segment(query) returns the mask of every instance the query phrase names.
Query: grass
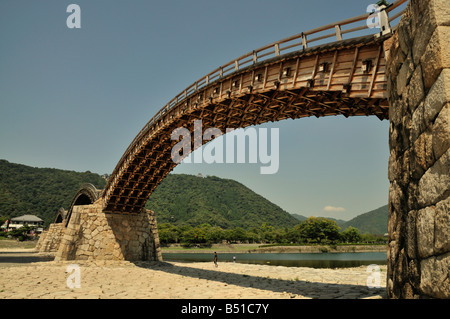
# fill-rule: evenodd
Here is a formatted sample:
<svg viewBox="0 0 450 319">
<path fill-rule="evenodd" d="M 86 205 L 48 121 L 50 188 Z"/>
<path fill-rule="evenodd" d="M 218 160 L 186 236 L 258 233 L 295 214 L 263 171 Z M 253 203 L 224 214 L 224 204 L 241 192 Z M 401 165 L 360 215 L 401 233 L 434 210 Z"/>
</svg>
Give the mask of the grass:
<svg viewBox="0 0 450 319">
<path fill-rule="evenodd" d="M 25 241 L 21 242 L 16 240 L 10 239 L 0 239 L 0 249 L 5 249 L 3 248 L 12 249 L 17 249 L 15 248 L 22 249 L 31 249 L 35 247 L 37 243 L 37 241 Z"/>
</svg>

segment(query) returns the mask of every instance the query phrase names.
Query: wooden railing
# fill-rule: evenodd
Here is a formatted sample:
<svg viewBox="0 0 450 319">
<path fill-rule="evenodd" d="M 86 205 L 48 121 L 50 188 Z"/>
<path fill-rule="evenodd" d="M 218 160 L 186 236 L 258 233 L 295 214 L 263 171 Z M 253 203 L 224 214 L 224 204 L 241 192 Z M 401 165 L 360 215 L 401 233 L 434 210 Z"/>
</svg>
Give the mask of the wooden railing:
<svg viewBox="0 0 450 319">
<path fill-rule="evenodd" d="M 191 95 L 215 81 L 241 69 L 277 56 L 293 51 L 303 50 L 308 48 L 309 44 L 322 40 L 333 38 L 337 41 L 343 40 L 343 35 L 369 29 L 378 30 L 382 30 L 373 35 L 378 36 L 382 33 L 391 33 L 391 22 L 401 16 L 405 9 L 393 14 L 393 11 L 409 0 L 397 0 L 386 7 L 381 7 L 382 9 L 378 14 L 379 27 L 368 24 L 368 20 L 374 13 L 368 13 L 355 17 L 343 20 L 304 32 L 292 36 L 267 45 L 239 57 L 223 65 L 209 73 L 189 86 L 176 96 L 157 112 L 147 124 L 141 130 L 126 150 L 119 163 L 123 162 L 135 144 L 142 136 L 146 134 L 153 124 L 177 105 L 186 99 Z M 342 27 L 362 21 L 364 21 L 363 25 L 346 29 Z M 329 30 L 332 30 L 329 33 L 314 37 L 310 37 Z M 330 43 L 335 41 L 328 41 Z"/>
</svg>

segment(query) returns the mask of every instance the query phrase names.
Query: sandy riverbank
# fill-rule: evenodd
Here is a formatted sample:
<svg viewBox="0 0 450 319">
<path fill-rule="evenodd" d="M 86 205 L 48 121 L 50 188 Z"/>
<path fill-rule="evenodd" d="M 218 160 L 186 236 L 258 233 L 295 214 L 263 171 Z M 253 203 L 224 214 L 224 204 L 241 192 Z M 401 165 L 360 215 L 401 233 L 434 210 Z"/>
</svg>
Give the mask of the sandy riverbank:
<svg viewBox="0 0 450 319">
<path fill-rule="evenodd" d="M 367 278 L 372 274 L 367 272 L 367 267 L 336 269 L 318 269 L 232 263 L 222 263 L 216 268 L 212 262 L 204 263 L 156 262 L 77 262 L 80 268 L 81 288 L 68 288 L 67 279 L 72 273 L 67 272 L 67 266 L 75 262 L 56 263 L 52 261 L 41 262 L 5 263 L 8 254 L 32 257 L 38 255 L 29 251 L 3 251 L 0 256 L 0 281 L 0 298 L 4 299 L 21 298 L 68 299 L 77 298 L 124 298 L 191 299 L 236 299 L 249 298 L 262 299 L 321 298 L 334 299 L 385 298 L 386 276 L 386 266 L 381 266 L 380 279 L 380 288 L 367 288 Z"/>
</svg>

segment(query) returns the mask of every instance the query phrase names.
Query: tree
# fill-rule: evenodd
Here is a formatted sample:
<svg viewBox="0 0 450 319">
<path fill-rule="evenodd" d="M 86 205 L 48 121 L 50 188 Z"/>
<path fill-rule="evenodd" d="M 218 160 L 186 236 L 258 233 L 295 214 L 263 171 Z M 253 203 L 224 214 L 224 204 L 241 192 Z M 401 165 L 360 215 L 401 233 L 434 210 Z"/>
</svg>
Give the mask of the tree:
<svg viewBox="0 0 450 319">
<path fill-rule="evenodd" d="M 358 229 L 354 227 L 350 226 L 349 227 L 345 229 L 342 233 L 342 238 L 344 242 L 351 243 L 360 242 L 361 240 L 362 239 Z"/>
<path fill-rule="evenodd" d="M 243 228 L 239 227 L 238 227 L 233 230 L 231 235 L 233 240 L 233 241 L 237 241 L 242 242 L 246 240 L 247 240 L 247 236 L 246 232 Z"/>
<path fill-rule="evenodd" d="M 310 217 L 304 221 L 300 223 L 299 228 L 299 234 L 301 238 L 305 239 L 309 242 L 315 242 L 319 243 L 326 242 L 336 242 L 340 237 L 339 233 L 340 229 L 336 222 L 325 218 L 319 217 Z"/>
<path fill-rule="evenodd" d="M 268 222 L 264 222 L 261 226 L 260 230 L 261 234 L 261 237 L 262 241 L 267 243 L 271 243 L 275 242 L 275 228 L 267 223 Z"/>
<path fill-rule="evenodd" d="M 221 228 L 217 226 L 216 226 L 209 228 L 209 234 L 208 238 L 210 242 L 215 243 L 220 243 L 224 238 L 224 230 Z"/>
<path fill-rule="evenodd" d="M 33 230 L 36 228 L 36 227 L 25 225 L 19 228 L 15 229 L 14 229 L 8 232 L 8 235 L 19 240 L 20 241 L 26 240 L 28 237 L 27 235 Z"/>
<path fill-rule="evenodd" d="M 168 223 L 163 223 L 158 225 L 158 230 L 160 243 L 163 244 L 175 243 L 179 242 L 180 236 L 180 235 L 179 231 L 177 227 Z"/>
</svg>

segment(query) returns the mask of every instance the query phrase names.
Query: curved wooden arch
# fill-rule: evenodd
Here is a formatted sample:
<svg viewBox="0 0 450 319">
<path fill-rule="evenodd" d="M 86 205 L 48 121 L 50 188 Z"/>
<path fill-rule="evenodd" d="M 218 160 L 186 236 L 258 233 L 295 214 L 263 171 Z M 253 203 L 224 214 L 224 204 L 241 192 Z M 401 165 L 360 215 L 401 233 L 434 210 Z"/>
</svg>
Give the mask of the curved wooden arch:
<svg viewBox="0 0 450 319">
<path fill-rule="evenodd" d="M 67 212 L 68 213 L 64 208 L 60 208 L 58 211 L 54 221 L 54 223 L 63 223 L 63 222 L 67 216 Z"/>
<path fill-rule="evenodd" d="M 65 218 L 65 222 L 66 226 L 67 226 L 70 220 L 74 206 L 83 205 L 88 205 L 92 204 L 96 201 L 101 197 L 101 193 L 102 191 L 97 189 L 95 186 L 89 183 L 87 183 L 82 185 L 74 197 L 67 212 L 67 217 Z"/>
<path fill-rule="evenodd" d="M 384 52 L 382 46 L 383 38 L 376 39 L 372 36 L 342 42 L 325 47 L 288 54 L 235 72 L 212 83 L 203 89 L 196 92 L 165 113 L 155 121 L 130 145 L 110 178 L 103 194 L 105 211 L 113 212 L 134 213 L 140 212 L 151 193 L 161 181 L 176 165 L 171 159 L 171 151 L 176 142 L 171 140 L 171 134 L 174 129 L 181 127 L 188 128 L 192 133 L 194 120 L 202 120 L 204 128 L 213 127 L 218 128 L 224 132 L 226 128 L 242 128 L 267 122 L 313 116 L 320 117 L 333 115 L 354 116 L 376 116 L 382 120 L 388 118 L 388 104 L 386 96 L 386 82 Z M 196 144 L 192 141 L 192 152 Z M 364 63 L 368 63 L 367 70 Z"/>
<path fill-rule="evenodd" d="M 389 13 L 408 0 L 398 0 L 389 6 L 382 6 L 378 16 L 382 30 L 379 34 L 344 40 L 342 34 L 368 29 L 366 23 L 369 13 L 311 30 L 276 42 L 244 55 L 218 68 L 197 81 L 175 97 L 149 121 L 130 144 L 110 177 L 102 194 L 104 212 L 138 213 L 142 210 L 151 193 L 164 178 L 177 164 L 171 160 L 171 151 L 177 141 L 171 141 L 171 134 L 176 128 L 185 127 L 192 133 L 194 120 L 202 120 L 203 127 L 220 129 L 223 133 L 226 129 L 240 128 L 289 118 L 293 119 L 312 116 L 320 117 L 333 115 L 354 116 L 377 116 L 380 120 L 388 119 L 387 82 L 383 42 L 392 35 L 391 21 L 401 16 L 402 11 L 389 17 Z M 338 41 L 310 48 L 308 43 L 334 37 Z M 364 26 L 342 30 L 343 25 L 364 21 Z M 331 29 L 332 33 L 311 38 L 311 36 Z M 191 140 L 191 152 L 200 144 Z"/>
</svg>

